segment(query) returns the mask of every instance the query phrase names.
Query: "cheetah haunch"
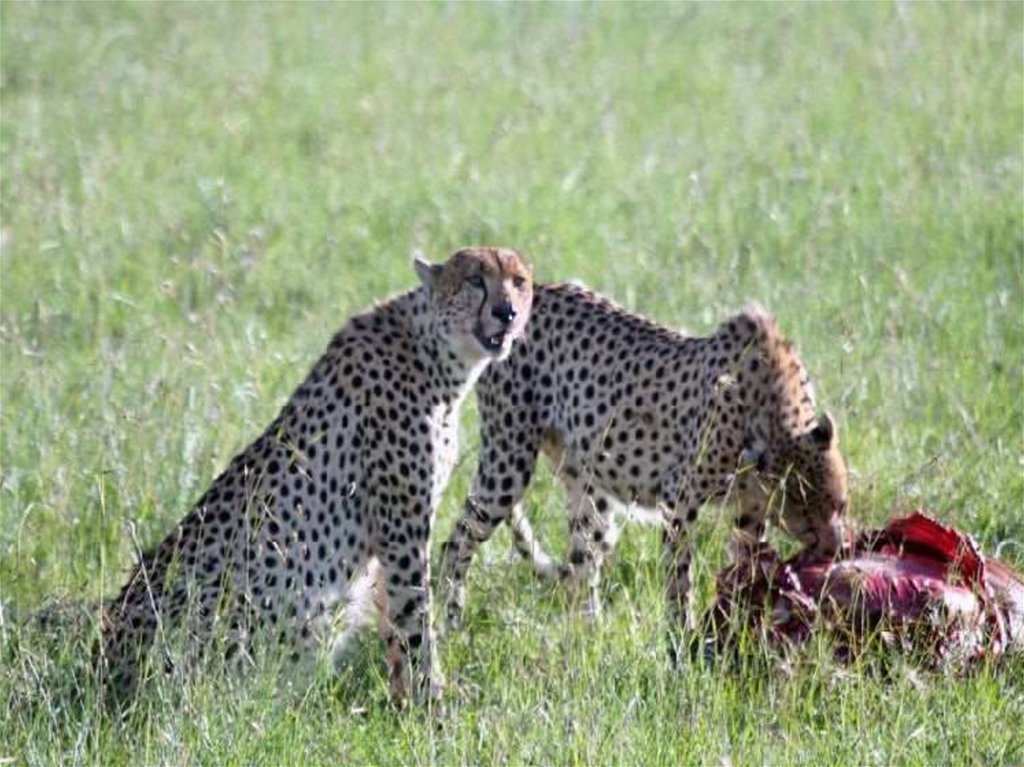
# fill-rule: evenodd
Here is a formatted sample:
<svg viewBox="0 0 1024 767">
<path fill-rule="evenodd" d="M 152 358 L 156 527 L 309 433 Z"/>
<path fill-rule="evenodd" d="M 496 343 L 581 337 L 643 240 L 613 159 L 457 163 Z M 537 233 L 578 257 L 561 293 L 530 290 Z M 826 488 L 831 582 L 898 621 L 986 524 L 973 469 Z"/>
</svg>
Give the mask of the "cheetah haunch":
<svg viewBox="0 0 1024 767">
<path fill-rule="evenodd" d="M 686 532 L 705 502 L 729 498 L 737 501 L 738 544 L 747 548 L 763 538 L 766 519 L 780 522 L 792 535 L 825 555 L 835 551 L 841 540 L 841 518 L 847 504 L 846 471 L 830 417 L 816 415 L 812 389 L 802 363 L 767 312 L 754 308 L 735 316 L 706 338 L 688 337 L 645 320 L 578 286 L 558 284 L 537 286 L 529 332 L 505 362 L 491 366 L 478 383 L 481 438 L 480 463 L 468 501 L 449 541 L 443 546 L 440 572 L 448 625 L 458 625 L 465 598 L 464 577 L 477 548 L 503 522 L 511 522 L 517 547 L 533 559 L 540 574 L 590 584 L 588 611 L 598 610 L 598 571 L 617 539 L 614 506 L 625 503 L 654 511 L 663 522 L 668 608 L 676 623 L 691 625 L 690 590 L 691 545 Z M 520 505 L 540 451 L 548 454 L 567 490 L 570 543 L 567 563 L 558 566 L 538 547 Z"/>
<path fill-rule="evenodd" d="M 431 614 L 429 543 L 434 514 L 456 458 L 459 405 L 489 361 L 506 357 L 526 326 L 533 296 L 530 270 L 513 251 L 490 247 L 459 250 L 444 264 L 415 263 L 422 285 L 349 320 L 267 430 L 236 457 L 165 541 L 143 555 L 120 594 L 105 605 L 101 663 L 109 684 L 123 694 L 133 689 L 154 646 L 174 630 L 202 648 L 218 626 L 226 628 L 229 649 L 246 651 L 259 635 L 290 647 L 296 660 L 325 646 L 352 584 L 372 568 L 383 609 L 381 633 L 387 645 L 392 695 L 401 702 L 409 692 L 439 694 L 443 681 L 438 668 Z M 415 669 L 410 668 L 408 653 L 415 654 Z"/>
</svg>

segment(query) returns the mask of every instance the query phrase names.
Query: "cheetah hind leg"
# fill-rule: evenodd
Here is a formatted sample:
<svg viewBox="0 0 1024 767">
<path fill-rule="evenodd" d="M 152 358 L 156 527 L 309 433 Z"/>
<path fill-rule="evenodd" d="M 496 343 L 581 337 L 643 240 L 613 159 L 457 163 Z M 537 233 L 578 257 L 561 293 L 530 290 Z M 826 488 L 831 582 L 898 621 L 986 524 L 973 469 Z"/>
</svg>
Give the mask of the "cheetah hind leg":
<svg viewBox="0 0 1024 767">
<path fill-rule="evenodd" d="M 561 580 L 564 575 L 564 568 L 547 553 L 537 538 L 530 522 L 524 513 L 522 502 L 514 505 L 509 522 L 515 549 L 533 568 L 540 577 L 550 580 Z"/>
<path fill-rule="evenodd" d="M 577 479 L 568 479 L 566 483 L 568 502 L 568 519 L 570 538 L 567 560 L 562 569 L 562 577 L 575 604 L 582 595 L 578 592 L 584 584 L 586 589 L 581 611 L 583 617 L 591 619 L 599 618 L 603 609 L 599 588 L 601 565 L 612 553 L 619 534 L 619 529 L 615 516 L 616 502 L 604 492 Z"/>
<path fill-rule="evenodd" d="M 600 565 L 612 552 L 619 533 L 614 511 L 616 505 L 613 499 L 601 491 L 576 480 L 566 479 L 568 499 L 568 521 L 570 533 L 570 545 L 565 563 L 558 563 L 543 549 L 519 503 L 513 508 L 511 524 L 515 548 L 532 565 L 535 572 L 543 578 L 563 582 L 575 603 L 581 584 L 586 583 L 587 594 L 580 613 L 586 618 L 600 617 L 602 607 L 599 593 Z"/>
</svg>

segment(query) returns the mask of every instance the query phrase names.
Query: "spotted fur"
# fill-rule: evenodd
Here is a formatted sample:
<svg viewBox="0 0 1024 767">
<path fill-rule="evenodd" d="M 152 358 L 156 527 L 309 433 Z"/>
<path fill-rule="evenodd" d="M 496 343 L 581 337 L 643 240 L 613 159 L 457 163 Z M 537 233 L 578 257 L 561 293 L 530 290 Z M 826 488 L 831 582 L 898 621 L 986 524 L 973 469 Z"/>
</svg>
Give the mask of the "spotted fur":
<svg viewBox="0 0 1024 767">
<path fill-rule="evenodd" d="M 384 609 L 380 631 L 387 644 L 393 696 L 402 701 L 408 692 L 437 694 L 441 687 L 431 619 L 429 544 L 434 514 L 456 457 L 458 409 L 474 381 L 491 360 L 504 358 L 525 327 L 533 295 L 530 272 L 515 252 L 497 248 L 471 248 L 458 251 L 443 265 L 415 264 L 423 285 L 349 320 L 264 434 L 237 455 L 169 536 L 142 556 L 120 594 L 105 605 L 101 661 L 111 688 L 123 694 L 135 688 L 157 641 L 166 651 L 166 637 L 183 634 L 202 649 L 221 626 L 229 649 L 247 651 L 259 636 L 286 646 L 294 659 L 314 655 L 330 641 L 336 616 L 352 585 L 372 570 Z"/>
<path fill-rule="evenodd" d="M 817 415 L 807 373 L 791 344 L 782 337 L 772 316 L 755 307 L 732 317 L 706 338 L 689 337 L 647 321 L 582 288 L 557 283 L 537 287 L 528 335 L 505 362 L 490 367 L 478 383 L 481 429 L 480 463 L 469 498 L 450 538 L 443 546 L 440 573 L 448 625 L 458 625 L 465 598 L 464 577 L 476 550 L 502 522 L 511 521 L 517 546 L 533 559 L 541 574 L 590 584 L 588 610 L 599 610 L 596 591 L 601 563 L 611 553 L 618 534 L 614 511 L 624 505 L 652 510 L 664 524 L 664 554 L 668 575 L 668 603 L 676 622 L 689 624 L 691 546 L 687 532 L 705 501 L 736 500 L 740 548 L 763 538 L 766 518 L 779 518 L 790 534 L 828 554 L 839 544 L 841 514 L 846 506 L 846 472 L 830 417 Z M 540 452 L 547 453 L 566 488 L 571 541 L 566 562 L 557 566 L 537 545 L 520 505 Z"/>
</svg>

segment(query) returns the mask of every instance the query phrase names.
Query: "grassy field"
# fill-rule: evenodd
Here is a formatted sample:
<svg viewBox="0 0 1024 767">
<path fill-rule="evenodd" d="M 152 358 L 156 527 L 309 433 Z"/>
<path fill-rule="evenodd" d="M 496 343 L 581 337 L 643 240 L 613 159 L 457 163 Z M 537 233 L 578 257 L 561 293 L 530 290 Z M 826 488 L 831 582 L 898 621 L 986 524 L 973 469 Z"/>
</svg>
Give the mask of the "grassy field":
<svg viewBox="0 0 1024 767">
<path fill-rule="evenodd" d="M 371 640 L 352 671 L 285 694 L 268 673 L 242 680 L 211 675 L 149 691 L 128 727 L 119 727 L 98 708 L 86 667 L 91 621 L 49 639 L 17 630 L 18 619 L 54 597 L 84 603 L 117 590 L 133 555 L 127 520 L 145 545 L 160 540 L 214 475 L 271 419 L 347 315 L 413 283 L 412 254 L 440 258 L 460 244 L 495 241 L 529 253 L 540 279 L 576 278 L 665 323 L 701 332 L 748 301 L 764 302 L 798 344 L 817 384 L 819 403 L 834 412 L 852 473 L 852 515 L 869 523 L 923 504 L 1020 567 L 1024 559 L 1024 5 L 1016 4 L 657 5 L 536 5 L 46 4 L 0 3 L 0 204 L 0 395 L 0 764 L 283 763 L 1024 764 L 1024 668 L 1021 663 L 960 678 L 895 668 L 835 667 L 825 647 L 811 649 L 787 674 L 756 658 L 740 668 L 667 667 L 656 532 L 630 528 L 606 582 L 607 616 L 598 626 L 565 616 L 564 600 L 530 576 L 501 533 L 474 566 L 466 630 L 444 642 L 442 660 L 454 686 L 440 710 L 397 713 L 388 707 L 381 649 Z M 564 543 L 560 490 L 544 473 L 529 496 L 529 514 L 556 548 Z M 468 408 L 461 461 L 437 523 L 437 540 L 446 537 L 473 471 L 477 439 Z M 696 567 L 700 597 L 707 602 L 728 534 L 723 521 L 707 513 Z"/>
</svg>

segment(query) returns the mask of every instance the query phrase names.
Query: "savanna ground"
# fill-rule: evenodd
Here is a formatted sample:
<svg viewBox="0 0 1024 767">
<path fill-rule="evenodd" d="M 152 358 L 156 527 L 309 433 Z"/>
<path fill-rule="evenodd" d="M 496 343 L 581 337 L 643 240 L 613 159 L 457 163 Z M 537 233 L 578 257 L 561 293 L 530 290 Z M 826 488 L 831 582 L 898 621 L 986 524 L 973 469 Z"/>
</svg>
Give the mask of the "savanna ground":
<svg viewBox="0 0 1024 767">
<path fill-rule="evenodd" d="M 799 347 L 817 382 L 819 403 L 835 413 L 852 473 L 852 516 L 877 523 L 894 511 L 925 505 L 1019 566 L 1024 564 L 1024 170 L 1024 16 L 1021 4 L 660 5 L 75 5 L 0 4 L 2 55 L 2 248 L 0 496 L 0 763 L 783 763 L 1024 763 L 1024 670 L 1019 663 L 961 678 L 903 665 L 836 667 L 825 647 L 812 648 L 785 673 L 766 661 L 672 672 L 666 661 L 657 533 L 631 527 L 606 581 L 607 617 L 597 626 L 566 616 L 564 600 L 517 563 L 502 532 L 474 566 L 466 630 L 444 642 L 442 658 L 453 686 L 441 710 L 397 713 L 388 707 L 381 649 L 371 640 L 351 671 L 285 695 L 268 673 L 241 680 L 210 675 L 148 689 L 126 728 L 102 713 L 87 670 L 93 616 L 48 637 L 18 629 L 22 618 L 55 597 L 84 605 L 117 589 L 134 555 L 127 520 L 144 546 L 160 539 L 235 452 L 261 431 L 348 315 L 413 283 L 412 254 L 441 258 L 461 243 L 497 242 L 528 252 L 541 279 L 576 278 L 671 326 L 700 332 L 752 299 L 770 306 Z M 555 547 L 564 543 L 560 492 L 548 472 L 533 486 L 528 511 Z M 702 604 L 725 557 L 726 525 L 708 511 L 696 571 Z M 473 407 L 465 417 L 463 456 L 438 521 L 436 539 L 446 537 L 474 467 Z"/>
</svg>

